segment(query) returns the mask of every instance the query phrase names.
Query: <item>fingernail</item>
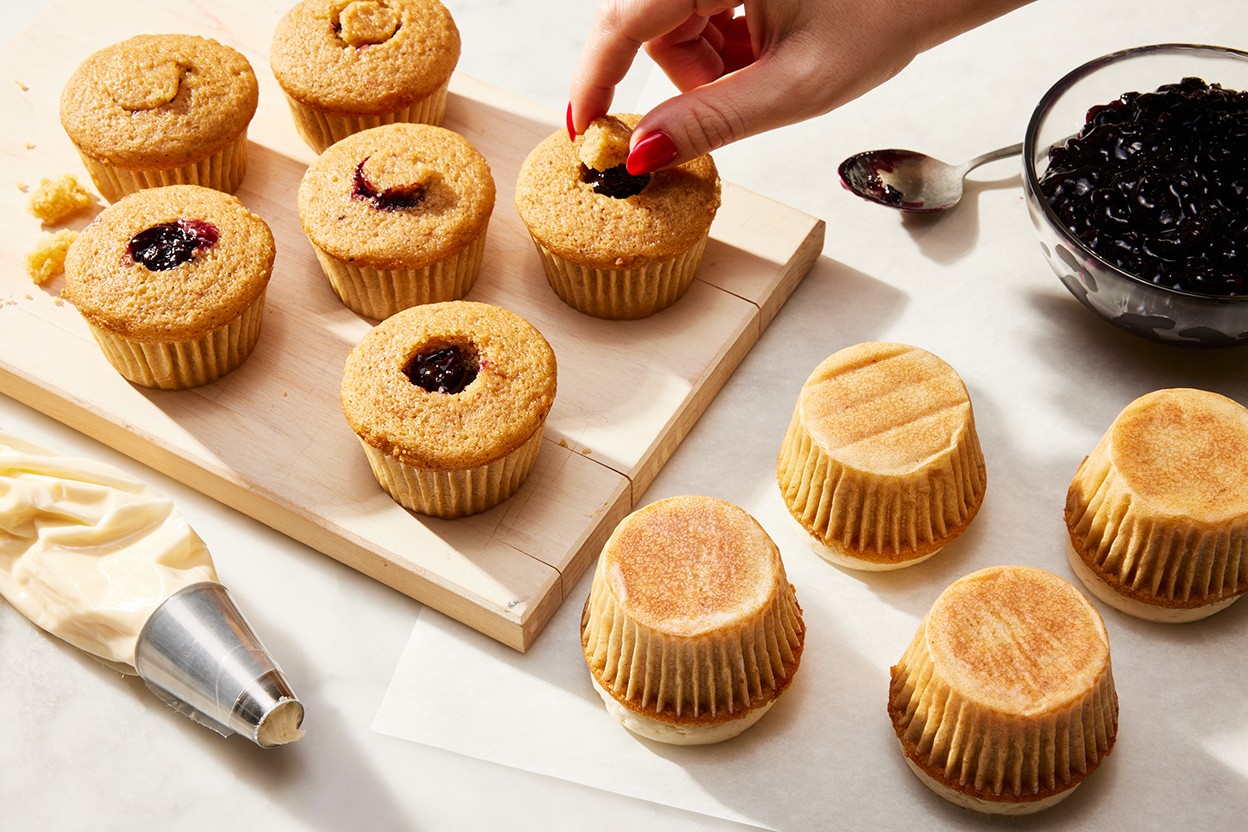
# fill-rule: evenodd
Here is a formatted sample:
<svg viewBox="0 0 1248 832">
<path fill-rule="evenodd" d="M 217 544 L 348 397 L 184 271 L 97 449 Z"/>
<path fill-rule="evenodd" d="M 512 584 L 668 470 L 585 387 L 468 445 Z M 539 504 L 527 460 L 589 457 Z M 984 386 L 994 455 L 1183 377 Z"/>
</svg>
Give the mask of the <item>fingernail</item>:
<svg viewBox="0 0 1248 832">
<path fill-rule="evenodd" d="M 572 106 L 570 102 L 567 108 L 566 119 L 566 123 L 568 135 L 570 141 L 575 141 L 576 136 L 576 132 L 573 121 Z"/>
<path fill-rule="evenodd" d="M 672 138 L 662 130 L 648 134 L 638 141 L 631 150 L 626 161 L 626 169 L 630 175 L 640 175 L 653 172 L 674 160 L 679 153 Z"/>
</svg>

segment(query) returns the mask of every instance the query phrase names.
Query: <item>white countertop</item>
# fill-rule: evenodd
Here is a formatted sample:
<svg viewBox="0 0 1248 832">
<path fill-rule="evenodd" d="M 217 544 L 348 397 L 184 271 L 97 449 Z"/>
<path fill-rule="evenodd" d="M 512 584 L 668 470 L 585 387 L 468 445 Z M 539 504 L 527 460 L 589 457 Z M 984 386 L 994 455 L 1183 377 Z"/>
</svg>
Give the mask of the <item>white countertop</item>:
<svg viewBox="0 0 1248 832">
<path fill-rule="evenodd" d="M 1043 260 L 1023 204 L 1017 159 L 977 170 L 963 206 L 942 217 L 909 217 L 858 200 L 841 189 L 834 171 L 839 160 L 862 149 L 909 146 L 953 162 L 1020 140 L 1032 105 L 1055 79 L 1090 57 L 1144 43 L 1186 41 L 1248 47 L 1248 22 L 1239 0 L 1102 2 L 1040 0 L 927 54 L 889 83 L 830 115 L 740 143 L 715 155 L 724 178 L 828 221 L 825 253 L 641 501 L 682 493 L 705 493 L 734 501 L 755 515 L 780 546 L 811 625 L 808 658 L 838 663 L 831 689 L 806 689 L 803 704 L 826 699 L 845 731 L 828 736 L 828 788 L 783 795 L 801 806 L 801 828 L 855 826 L 887 807 L 898 825 L 955 828 L 990 824 L 928 795 L 897 758 L 844 746 L 866 730 L 890 737 L 883 699 L 889 664 L 898 659 L 931 599 L 962 574 L 996 563 L 1030 563 L 1072 579 L 1061 550 L 1064 491 L 1074 470 L 1123 405 L 1161 386 L 1200 386 L 1248 403 L 1244 351 L 1189 351 L 1144 342 L 1096 319 L 1065 291 Z M 169 710 L 142 687 L 50 637 L 0 602 L 0 829 L 500 829 L 733 829 L 740 825 L 411 742 L 372 729 L 418 618 L 421 605 L 1 395 L 0 426 L 35 443 L 121 465 L 171 495 L 213 552 L 220 574 L 308 707 L 308 736 L 293 746 L 265 752 L 236 737 L 225 741 Z M 900 340 L 935 352 L 961 373 L 971 394 L 990 477 L 986 502 L 968 533 L 931 562 L 891 577 L 852 575 L 817 561 L 777 497 L 773 462 L 798 389 L 814 365 L 835 350 L 865 340 Z M 1169 628 L 1143 624 L 1104 607 L 1122 710 L 1118 749 L 1073 798 L 1040 818 L 992 825 L 1051 827 L 1227 828 L 1248 809 L 1248 712 L 1245 708 L 1248 601 L 1201 624 Z M 593 12 L 590 0 L 447 0 L 465 43 L 459 70 L 563 112 L 570 71 Z M 656 90 L 643 57 L 616 101 L 625 110 Z M 8 32 L 46 5 L 1 0 Z M 475 657 L 482 637 L 452 622 L 435 624 Z M 454 673 L 454 667 L 429 667 L 430 677 Z M 4 170 L 5 188 L 22 173 Z"/>
</svg>

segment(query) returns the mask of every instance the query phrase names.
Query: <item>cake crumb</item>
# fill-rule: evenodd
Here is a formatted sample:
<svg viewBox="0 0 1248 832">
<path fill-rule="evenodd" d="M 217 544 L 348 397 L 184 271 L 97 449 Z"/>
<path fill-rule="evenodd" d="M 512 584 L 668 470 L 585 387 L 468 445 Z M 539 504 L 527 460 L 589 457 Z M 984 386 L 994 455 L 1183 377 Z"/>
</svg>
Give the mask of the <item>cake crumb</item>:
<svg viewBox="0 0 1248 832">
<path fill-rule="evenodd" d="M 25 193 L 29 193 L 29 185 L 23 181 L 19 181 L 15 184 L 20 192 Z"/>
<path fill-rule="evenodd" d="M 72 174 L 65 174 L 55 180 L 44 178 L 31 196 L 28 203 L 28 212 L 46 224 L 55 225 L 73 215 L 89 208 L 92 204 L 93 200 L 91 195 Z"/>
<path fill-rule="evenodd" d="M 70 230 L 61 230 L 44 237 L 26 257 L 26 270 L 36 285 L 42 285 L 55 276 L 63 272 L 65 257 L 70 245 L 77 236 L 77 232 Z"/>
<path fill-rule="evenodd" d="M 15 82 L 21 91 L 25 92 L 29 91 L 29 87 L 26 84 L 19 80 L 15 80 Z"/>
<path fill-rule="evenodd" d="M 567 448 L 569 447 L 568 443 L 566 439 L 561 438 L 558 442 L 559 447 Z"/>
<path fill-rule="evenodd" d="M 588 456 L 592 454 L 592 450 L 590 448 L 586 447 L 581 450 L 581 454 Z"/>
<path fill-rule="evenodd" d="M 24 147 L 28 150 L 32 150 L 35 149 L 37 145 L 32 142 L 26 142 Z"/>
<path fill-rule="evenodd" d="M 625 164 L 629 151 L 629 146 L 632 130 L 621 120 L 612 116 L 604 116 L 594 120 L 584 134 L 578 156 L 581 162 L 592 170 L 603 171 Z"/>
</svg>

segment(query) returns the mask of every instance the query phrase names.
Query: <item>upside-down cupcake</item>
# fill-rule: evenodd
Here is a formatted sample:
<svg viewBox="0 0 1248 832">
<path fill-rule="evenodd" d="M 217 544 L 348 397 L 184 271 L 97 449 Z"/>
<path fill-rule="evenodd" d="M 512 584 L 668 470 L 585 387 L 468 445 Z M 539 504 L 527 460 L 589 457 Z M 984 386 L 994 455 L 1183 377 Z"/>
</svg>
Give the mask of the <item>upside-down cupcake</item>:
<svg viewBox="0 0 1248 832">
<path fill-rule="evenodd" d="M 472 287 L 480 271 L 487 229 L 495 201 L 495 186 L 486 160 L 465 138 L 449 130 L 431 125 L 402 123 L 374 128 L 349 136 L 324 151 L 308 169 L 297 192 L 300 221 L 336 294 L 351 310 L 378 321 L 412 305 L 462 299 Z"/>
<path fill-rule="evenodd" d="M 350 351 L 342 377 L 341 401 L 345 416 L 362 444 L 377 480 L 396 502 L 420 514 L 451 518 L 483 512 L 506 500 L 520 488 L 538 456 L 544 425 L 556 393 L 556 359 L 548 343 L 532 325 L 511 311 L 483 303 L 456 301 L 407 308 L 377 325 Z"/>
<path fill-rule="evenodd" d="M 898 664 L 892 668 L 888 711 L 908 765 L 926 786 L 956 805 L 991 814 L 1027 814 L 1047 808 L 1067 797 L 1111 752 L 1117 735 L 1118 705 L 1106 629 L 1094 607 L 1074 586 L 1049 572 L 1031 567 L 1001 566 L 981 570 L 952 583 L 935 601 Z"/>
<path fill-rule="evenodd" d="M 70 78 L 60 98 L 60 119 L 101 195 L 111 203 L 139 189 L 177 184 L 194 184 L 233 193 L 243 181 L 247 160 L 247 129 L 258 105 L 258 83 L 249 62 L 238 52 L 211 39 L 181 34 L 140 35 L 102 49 L 85 59 Z"/>
<path fill-rule="evenodd" d="M 449 11 L 437 0 L 304 0 L 290 9 L 277 23 L 270 53 L 272 70 L 286 97 L 299 134 L 317 153 L 354 132 L 396 122 L 416 122 L 440 125 L 445 114 L 448 85 L 460 54 L 460 36 Z"/>
<path fill-rule="evenodd" d="M 1221 395 L 1197 389 L 1163 389 L 1140 397 L 1123 409 L 1075 474 L 1067 494 L 1065 517 L 1069 533 L 1068 559 L 1077 576 L 1095 596 L 1123 612 L 1148 620 L 1176 623 L 1202 619 L 1226 607 L 1248 591 L 1248 409 Z"/>
<path fill-rule="evenodd" d="M 824 360 L 804 383 L 778 457 L 776 478 L 788 510 L 815 539 L 817 552 L 837 565 L 872 571 L 909 567 L 930 557 L 965 530 L 978 511 L 985 493 L 986 471 L 967 388 L 954 369 L 930 352 L 903 344 L 870 342 L 843 349 Z"/>
<path fill-rule="evenodd" d="M 640 119 L 636 114 L 597 118 L 573 143 L 561 129 L 542 141 L 523 162 L 516 186 L 515 205 L 535 244 L 551 287 L 567 305 L 595 317 L 618 320 L 642 318 L 668 307 L 686 293 L 700 264 L 712 222 L 720 204 L 720 181 L 713 160 L 707 155 L 670 169 L 639 176 L 630 175 L 625 167 L 632 129 Z"/>
<path fill-rule="evenodd" d="M 267 224 L 231 195 L 196 185 L 178 185 L 137 191 L 107 208 L 75 238 L 65 260 L 66 295 L 82 315 L 109 362 L 126 378 L 137 385 L 167 389 L 189 388 L 214 381 L 244 363 L 259 338 L 265 295 L 275 257 L 274 238 Z"/>
<path fill-rule="evenodd" d="M 793 681 L 803 648 L 805 627 L 792 585 L 788 583 L 778 548 L 754 518 L 735 505 L 710 497 L 680 496 L 658 501 L 633 512 L 617 526 L 602 550 L 581 621 L 581 642 L 594 686 L 612 715 L 637 736 L 673 744 L 708 744 L 732 738 L 756 723 Z"/>
</svg>

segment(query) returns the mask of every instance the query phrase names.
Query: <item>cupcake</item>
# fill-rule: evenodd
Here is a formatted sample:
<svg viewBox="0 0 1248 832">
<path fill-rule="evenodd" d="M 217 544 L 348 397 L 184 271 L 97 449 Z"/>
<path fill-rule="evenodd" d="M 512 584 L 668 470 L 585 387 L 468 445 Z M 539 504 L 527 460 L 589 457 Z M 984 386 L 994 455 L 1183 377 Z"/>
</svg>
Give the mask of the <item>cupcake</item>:
<svg viewBox="0 0 1248 832">
<path fill-rule="evenodd" d="M 1023 566 L 999 566 L 978 571 L 953 583 L 936 599 L 898 664 L 891 669 L 888 711 L 908 765 L 924 784 L 951 803 L 990 814 L 1027 814 L 1047 808 L 1067 797 L 1111 752 L 1117 734 L 1118 706 L 1106 630 L 1095 608 L 1074 586 L 1047 571 Z"/>
<path fill-rule="evenodd" d="M 318 153 L 340 139 L 365 129 L 395 122 L 416 122 L 440 125 L 444 116 L 449 82 L 460 55 L 460 35 L 448 10 L 437 0 L 303 0 L 288 11 L 278 23 L 272 41 L 270 65 L 286 97 L 300 136 Z"/>
<path fill-rule="evenodd" d="M 591 316 L 618 320 L 642 318 L 669 307 L 687 292 L 702 257 L 712 222 L 720 204 L 720 182 L 713 160 L 707 155 L 670 169 L 639 176 L 628 175 L 625 165 L 631 132 L 641 117 L 634 115 L 597 118 L 583 135 L 570 142 L 565 131 L 559 130 L 540 143 L 523 162 L 516 187 L 515 205 L 535 244 L 551 287 L 564 303 Z"/>
<path fill-rule="evenodd" d="M 777 481 L 788 510 L 815 539 L 817 552 L 836 565 L 863 570 L 890 570 L 914 565 L 932 556 L 966 529 L 982 504 L 986 482 L 985 465 L 965 384 L 948 364 L 924 350 L 901 344 L 868 342 L 841 350 L 823 361 L 804 383 L 777 459 Z"/>
<path fill-rule="evenodd" d="M 581 643 L 593 684 L 612 716 L 638 736 L 671 744 L 709 744 L 735 737 L 759 720 L 791 684 L 802 654 L 805 632 L 801 609 L 786 576 L 778 548 L 757 522 L 745 510 L 719 499 L 680 495 L 652 503 L 630 514 L 617 526 L 603 548 L 581 620 Z"/>
<path fill-rule="evenodd" d="M 487 228 L 495 202 L 495 186 L 486 160 L 464 137 L 436 126 L 402 123 L 373 128 L 347 137 L 324 151 L 307 170 L 298 192 L 299 219 L 337 296 L 353 311 L 377 321 L 413 305 L 462 299 L 474 285 L 480 270 Z"/>
<path fill-rule="evenodd" d="M 178 185 L 138 191 L 104 210 L 74 239 L 65 260 L 66 294 L 84 318 L 109 362 L 127 379 L 138 385 L 168 389 L 188 388 L 212 382 L 239 366 L 252 351 L 260 332 L 265 294 L 274 261 L 274 239 L 267 224 L 231 195 L 200 186 Z"/>
<path fill-rule="evenodd" d="M 238 52 L 211 39 L 181 34 L 140 35 L 93 53 L 76 69 L 64 89 L 60 101 L 60 119 L 101 195 L 111 203 L 139 189 L 177 184 L 199 185 L 233 193 L 243 181 L 247 162 L 247 129 L 259 101 L 257 80 L 248 61 Z"/>
<path fill-rule="evenodd" d="M 453 301 L 408 308 L 389 318 L 370 331 L 349 353 L 342 379 L 341 402 L 347 421 L 359 438 L 377 480 L 396 502 L 415 512 L 436 517 L 451 518 L 483 512 L 506 500 L 520 488 L 538 455 L 544 425 L 556 393 L 556 359 L 547 342 L 534 327 L 518 315 L 493 305 L 463 301 Z"/>
<path fill-rule="evenodd" d="M 1068 557 L 1073 570 L 1090 592 L 1107 604 L 1134 616 L 1158 622 L 1184 622 L 1202 619 L 1226 607 L 1248 591 L 1248 409 L 1222 395 L 1195 389 L 1164 389 L 1142 396 L 1123 409 L 1075 474 L 1066 496 L 1065 517 L 1069 533 Z"/>
</svg>

